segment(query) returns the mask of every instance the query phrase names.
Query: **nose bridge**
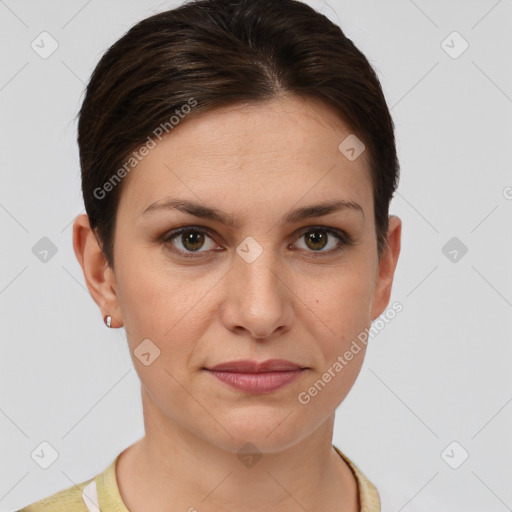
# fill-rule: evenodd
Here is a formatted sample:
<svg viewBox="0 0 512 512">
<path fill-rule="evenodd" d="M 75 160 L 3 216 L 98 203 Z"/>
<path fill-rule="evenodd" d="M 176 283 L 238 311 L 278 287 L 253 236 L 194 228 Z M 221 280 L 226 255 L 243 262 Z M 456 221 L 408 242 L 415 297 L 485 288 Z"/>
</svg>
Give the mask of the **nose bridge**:
<svg viewBox="0 0 512 512">
<path fill-rule="evenodd" d="M 239 245 L 237 249 L 238 256 L 235 266 L 235 278 L 240 280 L 242 287 L 245 291 L 244 296 L 251 298 L 257 301 L 259 297 L 264 298 L 268 301 L 279 299 L 280 289 L 279 280 L 276 275 L 276 271 L 278 266 L 277 257 L 270 246 L 263 247 L 263 244 L 258 244 L 254 241 L 249 241 Z M 248 249 L 248 253 L 243 251 Z"/>
</svg>

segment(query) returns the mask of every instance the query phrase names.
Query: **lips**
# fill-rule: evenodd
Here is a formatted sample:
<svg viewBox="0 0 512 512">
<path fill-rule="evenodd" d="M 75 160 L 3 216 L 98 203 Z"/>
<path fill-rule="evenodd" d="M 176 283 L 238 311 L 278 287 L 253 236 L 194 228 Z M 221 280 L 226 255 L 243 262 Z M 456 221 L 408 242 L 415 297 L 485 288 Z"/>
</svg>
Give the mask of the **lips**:
<svg viewBox="0 0 512 512">
<path fill-rule="evenodd" d="M 308 369 L 290 361 L 274 359 L 258 363 L 257 361 L 245 360 L 233 361 L 220 364 L 206 369 L 214 377 L 231 387 L 247 393 L 257 394 L 274 392 L 292 382 Z"/>
<path fill-rule="evenodd" d="M 290 361 L 279 359 L 273 359 L 262 362 L 260 362 L 249 360 L 241 360 L 222 363 L 207 369 L 211 371 L 228 372 L 249 374 L 250 373 L 260 373 L 277 372 L 294 371 L 306 368 Z"/>
</svg>

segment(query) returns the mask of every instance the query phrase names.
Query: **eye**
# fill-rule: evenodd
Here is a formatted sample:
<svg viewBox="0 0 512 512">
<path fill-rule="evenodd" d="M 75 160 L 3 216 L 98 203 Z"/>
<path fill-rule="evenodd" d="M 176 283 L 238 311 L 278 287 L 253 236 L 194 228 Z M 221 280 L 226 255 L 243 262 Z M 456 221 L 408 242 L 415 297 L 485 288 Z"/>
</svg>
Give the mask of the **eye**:
<svg viewBox="0 0 512 512">
<path fill-rule="evenodd" d="M 313 227 L 302 233 L 299 240 L 304 240 L 303 246 L 298 248 L 304 248 L 308 250 L 308 252 L 325 253 L 331 253 L 341 250 L 345 245 L 350 245 L 351 241 L 348 235 L 340 231 L 329 228 L 321 227 Z"/>
<path fill-rule="evenodd" d="M 166 235 L 162 239 L 163 243 L 172 251 L 184 257 L 199 257 L 219 247 L 213 240 L 206 229 L 192 226 L 186 226 L 173 231 Z M 310 227 L 300 235 L 299 241 L 304 240 L 303 245 L 297 242 L 294 247 L 304 250 L 314 256 L 335 253 L 342 250 L 353 243 L 349 235 L 342 231 L 321 226 L 319 227 Z"/>
<path fill-rule="evenodd" d="M 168 245 L 170 249 L 187 257 L 194 257 L 194 253 L 204 253 L 216 248 L 218 246 L 207 233 L 204 229 L 200 229 L 192 227 L 185 227 L 174 231 L 164 238 L 164 242 Z M 203 248 L 206 250 L 199 250 Z M 210 242 L 205 244 L 209 240 Z"/>
</svg>

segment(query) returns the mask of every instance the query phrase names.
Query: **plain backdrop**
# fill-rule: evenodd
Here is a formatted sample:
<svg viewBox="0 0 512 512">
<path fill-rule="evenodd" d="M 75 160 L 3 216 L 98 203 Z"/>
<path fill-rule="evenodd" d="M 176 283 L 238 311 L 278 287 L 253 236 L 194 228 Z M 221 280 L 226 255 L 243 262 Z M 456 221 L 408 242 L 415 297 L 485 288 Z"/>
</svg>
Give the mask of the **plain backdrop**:
<svg viewBox="0 0 512 512">
<path fill-rule="evenodd" d="M 351 458 L 380 491 L 383 512 L 500 512 L 512 509 L 512 371 L 512 59 L 512 0 L 392 0 L 334 0 L 310 3 L 337 23 L 365 54 L 378 73 L 394 120 L 401 168 L 401 182 L 390 211 L 403 220 L 402 248 L 391 299 L 402 303 L 404 309 L 372 339 L 358 381 L 337 411 L 334 443 Z M 139 382 L 131 361 L 123 329 L 108 330 L 87 290 L 72 248 L 72 220 L 83 211 L 75 121 L 86 83 L 102 54 L 137 21 L 178 4 L 174 2 L 74 0 L 64 1 L 0 0 L 0 150 L 0 311 L 1 345 L 0 368 L 0 511 L 10 511 L 101 473 L 117 454 L 144 435 Z M 59 457 L 45 470 L 30 455 L 46 446 L 49 442 Z M 47 59 L 33 48 L 44 36 L 46 52 L 59 45 Z"/>
</svg>

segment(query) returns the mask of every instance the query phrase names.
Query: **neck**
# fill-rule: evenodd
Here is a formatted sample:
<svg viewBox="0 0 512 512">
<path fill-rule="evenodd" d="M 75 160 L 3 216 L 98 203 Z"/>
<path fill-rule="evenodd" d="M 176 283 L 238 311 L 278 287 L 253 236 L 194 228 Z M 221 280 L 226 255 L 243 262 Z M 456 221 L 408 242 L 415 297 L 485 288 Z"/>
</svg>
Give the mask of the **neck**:
<svg viewBox="0 0 512 512">
<path fill-rule="evenodd" d="M 357 484 L 351 469 L 332 447 L 332 435 L 334 423 L 334 413 L 310 435 L 293 444 L 279 443 L 279 450 L 264 448 L 251 451 L 248 444 L 242 440 L 215 443 L 183 427 L 161 412 L 142 388 L 146 436 L 120 454 L 116 470 L 121 497 L 131 512 L 215 511 L 229 509 L 245 512 L 262 512 L 277 508 L 281 511 L 313 510 L 322 511 L 343 510 L 349 512 L 358 512 Z M 246 453 L 239 453 L 243 445 Z"/>
</svg>

